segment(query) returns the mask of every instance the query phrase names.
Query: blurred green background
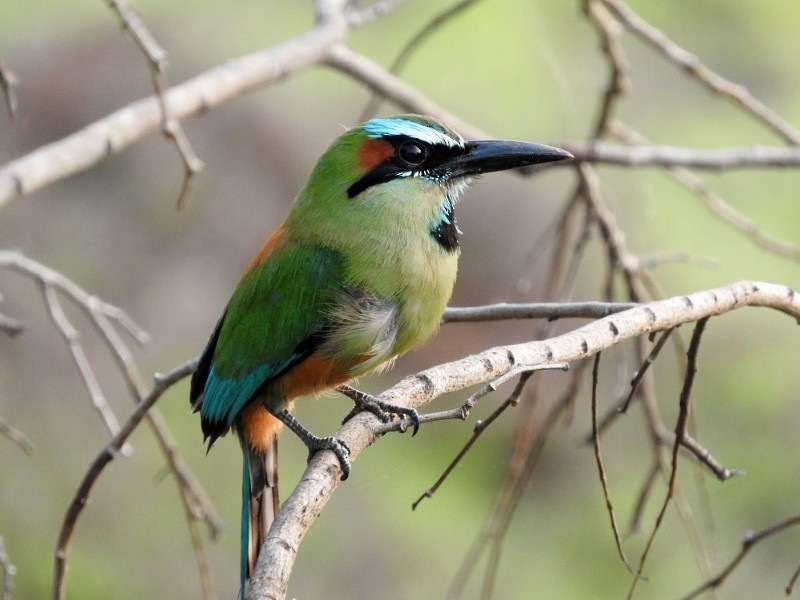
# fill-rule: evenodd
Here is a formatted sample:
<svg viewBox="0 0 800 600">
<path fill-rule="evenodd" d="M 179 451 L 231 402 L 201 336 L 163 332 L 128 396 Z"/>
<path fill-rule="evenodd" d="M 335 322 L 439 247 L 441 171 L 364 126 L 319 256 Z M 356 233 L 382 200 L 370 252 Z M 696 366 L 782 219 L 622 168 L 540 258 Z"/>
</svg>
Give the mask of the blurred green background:
<svg viewBox="0 0 800 600">
<path fill-rule="evenodd" d="M 357 121 L 369 95 L 361 86 L 326 68 L 315 68 L 213 110 L 184 124 L 205 169 L 192 188 L 188 210 L 174 210 L 183 170 L 173 147 L 158 135 L 150 137 L 91 170 L 6 205 L 0 212 L 0 248 L 15 248 L 69 276 L 87 290 L 124 309 L 153 336 L 150 343 L 134 352 L 144 375 L 166 370 L 199 353 L 249 257 L 284 216 L 314 162 L 332 138 Z M 411 513 L 410 505 L 435 479 L 471 432 L 471 424 L 451 422 L 424 427 L 417 437 L 389 436 L 363 454 L 301 547 L 288 595 L 299 598 L 441 598 L 490 510 L 514 439 L 513 410 L 487 433 L 436 496 Z M 789 317 L 765 310 L 746 309 L 711 321 L 706 334 L 695 391 L 699 437 L 727 467 L 747 470 L 747 476 L 721 484 L 704 472 L 705 486 L 685 461 L 680 481 L 717 571 L 737 552 L 742 535 L 800 511 L 800 333 Z M 426 95 L 494 136 L 552 143 L 585 138 L 594 120 L 608 70 L 577 0 L 484 0 L 422 45 L 402 75 Z M 26 321 L 29 328 L 15 339 L 0 335 L 0 417 L 24 432 L 36 448 L 31 457 L 0 436 L 0 535 L 17 572 L 15 598 L 45 598 L 51 594 L 54 549 L 60 523 L 81 477 L 108 437 L 92 407 L 66 347 L 50 323 L 35 285 L 16 273 L 0 272 L 1 312 Z M 0 5 L 0 57 L 21 79 L 17 120 L 0 115 L 0 164 L 62 137 L 151 92 L 145 61 L 104 2 L 4 0 Z M 569 427 L 558 426 L 506 538 L 496 598 L 624 598 L 630 578 L 616 553 L 591 450 L 579 442 L 589 430 L 589 397 L 584 393 Z M 70 598 L 197 598 L 201 592 L 183 511 L 173 482 L 148 429 L 142 426 L 133 437 L 134 456 L 114 461 L 102 476 L 75 533 L 67 585 Z M 761 250 L 708 213 L 697 199 L 657 169 L 630 170 L 600 167 L 604 195 L 626 231 L 630 250 L 642 256 L 678 251 L 716 259 L 716 268 L 675 263 L 655 273 L 668 294 L 685 293 L 747 278 L 800 286 L 800 265 Z M 800 124 L 798 2 L 631 1 L 631 6 L 722 75 L 744 85 L 790 122 Z M 564 168 L 530 180 L 502 174 L 486 178 L 467 193 L 459 208 L 463 257 L 453 305 L 540 299 L 527 254 L 575 184 Z M 169 81 L 177 83 L 225 60 L 278 43 L 306 30 L 314 17 L 309 2 L 135 0 L 145 21 L 170 55 Z M 634 85 L 619 115 L 658 143 L 707 148 L 781 142 L 728 102 L 712 95 L 638 41 L 625 36 Z M 237 584 L 240 454 L 235 440 L 226 437 L 206 457 L 197 418 L 189 413 L 186 381 L 158 402 L 187 460 L 227 524 L 225 535 L 208 547 L 219 597 L 235 598 Z M 719 194 L 772 235 L 800 244 L 800 170 L 700 174 Z M 534 324 L 447 325 L 428 348 L 401 359 L 390 373 L 361 382 L 365 390 L 377 392 L 411 372 L 494 345 L 532 339 Z M 634 410 L 603 439 L 606 465 L 619 520 L 625 529 L 649 464 L 640 412 Z M 702 582 L 687 534 L 672 507 L 654 546 L 638 598 L 674 598 Z M 800 531 L 791 530 L 755 549 L 717 598 L 779 598 L 800 557 Z M 449 2 L 416 0 L 352 35 L 353 47 L 388 65 L 404 43 Z M 132 406 L 120 376 L 84 316 L 69 308 L 112 406 L 123 419 Z M 349 400 L 335 397 L 299 404 L 296 414 L 313 432 L 331 432 L 349 409 Z M 672 351 L 655 366 L 665 418 L 675 417 L 681 378 Z M 306 452 L 292 435 L 282 440 L 281 479 L 285 495 L 302 472 Z M 613 365 L 629 348 L 604 356 L 602 405 L 609 406 L 625 386 L 631 370 Z M 576 299 L 597 299 L 606 259 L 598 251 L 584 264 Z M 626 539 L 627 554 L 635 559 L 644 546 L 644 533 Z M 648 532 L 665 489 L 659 485 L 644 526 Z M 491 397 L 473 415 L 478 419 L 496 404 Z M 518 282 L 533 276 L 532 290 L 520 294 Z M 479 575 L 469 587 L 468 597 L 477 597 Z M 453 406 L 460 398 L 444 398 L 435 407 Z"/>
</svg>

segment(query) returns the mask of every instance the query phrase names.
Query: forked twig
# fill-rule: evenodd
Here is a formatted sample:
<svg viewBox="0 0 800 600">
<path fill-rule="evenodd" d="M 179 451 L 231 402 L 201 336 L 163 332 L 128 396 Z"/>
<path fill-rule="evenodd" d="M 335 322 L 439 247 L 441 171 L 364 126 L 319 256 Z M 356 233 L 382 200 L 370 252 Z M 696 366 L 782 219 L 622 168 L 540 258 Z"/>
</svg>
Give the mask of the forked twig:
<svg viewBox="0 0 800 600">
<path fill-rule="evenodd" d="M 699 177 L 687 168 L 679 166 L 667 166 L 666 170 L 677 182 L 697 195 L 711 213 L 733 228 L 741 233 L 758 246 L 776 255 L 786 257 L 796 261 L 800 261 L 800 246 L 784 240 L 774 238 L 757 227 L 755 223 L 746 216 L 737 210 L 716 193 Z M 647 138 L 619 121 L 615 121 L 610 126 L 612 132 L 620 138 L 629 143 L 638 146 L 649 144 Z"/>
<path fill-rule="evenodd" d="M 110 351 L 135 402 L 139 402 L 148 393 L 130 351 L 120 335 L 118 327 L 143 344 L 150 337 L 121 309 L 104 303 L 58 272 L 26 257 L 17 251 L 0 251 L 0 266 L 13 269 L 35 280 L 39 284 L 52 321 L 68 345 L 95 407 L 102 416 L 112 435 L 116 436 L 120 430 L 117 419 L 107 402 L 80 341 L 80 335 L 64 313 L 59 294 L 64 296 L 85 313 Z M 202 540 L 194 530 L 196 521 L 202 520 L 207 524 L 214 538 L 222 529 L 221 521 L 203 490 L 183 460 L 165 422 L 155 409 L 143 415 L 156 438 L 176 479 L 189 521 L 193 541 Z M 204 549 L 194 545 L 206 597 L 214 598 L 213 586 L 206 585 L 209 573 Z M 131 454 L 131 446 L 124 440 L 118 451 L 125 455 Z"/>
<path fill-rule="evenodd" d="M 63 310 L 58 294 L 63 294 L 87 314 L 91 321 L 96 324 L 110 318 L 141 343 L 145 343 L 150 337 L 141 329 L 122 311 L 103 302 L 87 293 L 76 284 L 56 271 L 26 257 L 19 252 L 6 250 L 0 252 L 0 268 L 11 268 L 33 279 L 39 284 L 49 317 L 67 344 L 74 361 L 79 370 L 95 409 L 100 415 L 105 425 L 112 435 L 119 431 L 119 422 L 101 390 L 96 376 L 83 348 L 78 331 L 73 326 Z M 124 455 L 130 455 L 132 450 L 129 444 L 120 449 Z M 113 330 L 110 323 L 108 329 Z"/>
<path fill-rule="evenodd" d="M 494 392 L 498 387 L 513 377 L 520 375 L 520 379 L 515 388 L 505 401 L 498 406 L 485 420 L 476 422 L 472 435 L 435 483 L 422 494 L 411 506 L 414 510 L 424 498 L 431 498 L 485 430 L 508 408 L 517 404 L 527 381 L 534 372 L 544 370 L 568 370 L 568 363 L 537 365 L 518 365 L 497 379 L 483 386 L 473 394 L 460 406 L 453 409 L 419 416 L 421 422 L 428 422 L 456 418 L 465 420 L 479 399 L 490 393 Z"/>
<path fill-rule="evenodd" d="M 636 392 L 648 369 L 655 361 L 664 345 L 674 330 L 668 329 L 660 334 L 656 342 L 644 361 L 636 372 L 631 380 L 630 385 L 631 389 L 627 397 L 622 404 L 617 410 L 622 413 L 626 412 Z"/>
<path fill-rule="evenodd" d="M 685 596 L 681 600 L 689 600 L 696 597 L 709 590 L 715 589 L 721 586 L 746 556 L 757 544 L 766 539 L 800 523 L 800 514 L 785 519 L 780 522 L 754 533 L 750 532 L 743 539 L 738 553 L 722 571 Z M 785 589 L 787 595 L 789 595 L 798 576 L 799 569 L 792 576 Z"/>
<path fill-rule="evenodd" d="M 737 84 L 721 76 L 709 68 L 696 56 L 677 44 L 660 30 L 644 20 L 621 0 L 601 0 L 623 26 L 670 61 L 680 67 L 715 93 L 730 99 L 790 144 L 800 145 L 800 132 L 784 119 L 752 95 L 743 85 Z"/>
<path fill-rule="evenodd" d="M 160 108 L 163 134 L 175 143 L 184 166 L 184 179 L 178 196 L 177 207 L 182 208 L 185 204 L 191 182 L 203 167 L 203 163 L 196 154 L 179 119 L 175 117 L 169 109 L 166 97 L 167 83 L 166 78 L 167 54 L 147 28 L 136 10 L 125 0 L 108 0 L 109 4 L 118 15 L 124 27 L 130 34 L 148 61 L 152 82 Z"/>
<path fill-rule="evenodd" d="M 54 599 L 59 600 L 65 599 L 65 591 L 67 564 L 70 543 L 77 521 L 86 505 L 92 488 L 105 467 L 114 459 L 129 437 L 156 402 L 170 387 L 193 372 L 197 363 L 197 359 L 193 359 L 162 375 L 156 375 L 153 387 L 142 399 L 114 436 L 93 461 L 79 486 L 75 496 L 70 504 L 61 527 L 55 553 L 56 557 L 54 583 Z"/>
</svg>

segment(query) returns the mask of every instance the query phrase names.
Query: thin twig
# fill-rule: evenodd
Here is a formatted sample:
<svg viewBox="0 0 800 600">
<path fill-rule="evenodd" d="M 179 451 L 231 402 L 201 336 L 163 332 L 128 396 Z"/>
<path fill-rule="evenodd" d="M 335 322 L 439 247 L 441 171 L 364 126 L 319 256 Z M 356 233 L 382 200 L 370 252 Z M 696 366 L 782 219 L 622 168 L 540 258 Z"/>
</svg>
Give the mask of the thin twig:
<svg viewBox="0 0 800 600">
<path fill-rule="evenodd" d="M 703 446 L 687 432 L 684 432 L 681 441 L 682 446 L 690 452 L 703 464 L 709 468 L 720 481 L 725 481 L 731 478 L 744 475 L 745 471 L 736 469 L 732 470 L 725 467 Z"/>
<path fill-rule="evenodd" d="M 84 312 L 98 331 L 116 363 L 135 402 L 139 402 L 147 394 L 147 390 L 130 351 L 117 330 L 116 325 L 142 343 L 147 342 L 148 336 L 122 309 L 107 304 L 89 294 L 75 283 L 56 271 L 28 258 L 16 251 L 0 251 L 0 267 L 9 267 L 35 279 L 41 287 L 51 318 L 70 348 L 73 358 L 81 372 L 93 403 L 104 419 L 113 436 L 119 432 L 119 424 L 107 402 L 79 340 L 79 334 L 66 317 L 56 292 L 60 292 Z M 182 458 L 168 428 L 156 409 L 146 413 L 145 418 L 164 454 L 177 483 L 186 514 L 191 516 L 189 527 L 194 528 L 193 520 L 202 520 L 207 524 L 213 538 L 221 533 L 222 523 L 207 496 Z M 203 584 L 209 579 L 203 573 L 208 571 L 203 558 L 205 550 L 194 546 Z M 130 445 L 126 443 L 120 448 L 124 456 L 132 452 Z M 214 594 L 213 587 L 205 586 L 206 597 L 211 598 Z M 193 534 L 193 541 L 203 539 Z"/>
<path fill-rule="evenodd" d="M 0 418 L 0 435 L 4 436 L 13 442 L 23 450 L 26 454 L 30 455 L 34 452 L 34 448 L 32 444 L 22 432 L 8 424 L 4 419 Z"/>
<path fill-rule="evenodd" d="M 655 361 L 664 345 L 674 330 L 670 329 L 661 333 L 653 347 L 641 365 L 632 378 L 630 384 L 631 389 L 628 395 L 622 404 L 617 408 L 617 412 L 622 413 L 626 412 L 637 390 L 639 385 L 650 367 Z"/>
<path fill-rule="evenodd" d="M 690 409 L 691 392 L 697 370 L 697 359 L 700 345 L 700 341 L 709 317 L 703 317 L 697 321 L 691 340 L 687 356 L 687 369 L 679 403 L 679 413 L 675 428 L 675 440 L 672 451 L 671 466 L 667 492 L 643 551 L 641 555 L 637 569 L 628 594 L 628 599 L 632 598 L 638 582 L 642 575 L 645 563 L 674 493 L 677 473 L 679 451 L 685 435 Z"/>
<path fill-rule="evenodd" d="M 19 334 L 24 330 L 26 325 L 23 321 L 8 316 L 0 313 L 0 331 L 12 337 L 13 337 Z"/>
<path fill-rule="evenodd" d="M 595 124 L 593 128 L 594 134 L 590 137 L 598 139 L 606 135 L 609 124 L 612 119 L 618 103 L 631 86 L 629 75 L 629 64 L 622 45 L 618 39 L 621 31 L 617 23 L 612 19 L 599 0 L 584 0 L 584 11 L 600 35 L 602 51 L 606 57 L 609 69 L 608 80 Z"/>
<path fill-rule="evenodd" d="M 159 131 L 162 125 L 162 115 L 157 97 L 153 96 L 132 103 L 62 139 L 40 147 L 31 153 L 6 164 L 0 168 L 0 208 L 13 199 L 33 192 L 49 184 L 85 170 L 128 147 L 149 134 Z M 282 80 L 289 74 L 296 74 L 311 66 L 319 64 L 328 53 L 331 46 L 344 40 L 348 32 L 347 20 L 341 18 L 319 18 L 314 29 L 275 47 L 230 60 L 167 90 L 165 96 L 172 117 L 181 120 L 198 115 L 225 102 Z"/>
<path fill-rule="evenodd" d="M 125 0 L 108 0 L 109 4 L 118 15 L 124 27 L 130 34 L 148 61 L 152 81 L 160 109 L 162 131 L 166 138 L 174 142 L 184 166 L 184 178 L 177 202 L 177 208 L 182 208 L 185 204 L 191 182 L 202 169 L 204 165 L 195 152 L 179 120 L 171 112 L 166 98 L 167 82 L 166 74 L 167 64 L 167 54 L 147 28 L 136 10 Z"/>
<path fill-rule="evenodd" d="M 9 119 L 13 121 L 15 117 L 18 105 L 15 88 L 19 85 L 19 81 L 15 74 L 8 68 L 2 60 L 0 60 L 0 90 L 2 90 L 5 100 L 6 107 Z"/>
<path fill-rule="evenodd" d="M 708 210 L 736 230 L 742 233 L 753 243 L 774 254 L 795 260 L 800 262 L 800 246 L 786 241 L 777 239 L 763 232 L 748 218 L 734 208 L 721 197 L 708 187 L 703 180 L 686 168 L 680 167 L 668 167 L 667 171 L 676 181 L 696 194 L 703 202 Z M 631 144 L 643 145 L 650 143 L 646 138 L 634 130 L 620 122 L 615 122 L 610 126 L 614 134 Z"/>
<path fill-rule="evenodd" d="M 466 307 L 448 307 L 443 317 L 443 323 L 473 322 L 518 319 L 541 319 L 554 320 L 564 318 L 600 318 L 632 308 L 638 304 L 634 303 L 621 303 L 586 301 L 588 302 L 538 303 L 516 304 L 502 303 L 484 306 Z"/>
<path fill-rule="evenodd" d="M 13 595 L 14 587 L 14 577 L 16 574 L 16 568 L 11 562 L 5 550 L 3 538 L 0 535 L 0 571 L 2 571 L 3 581 L 2 596 L 0 596 L 0 600 L 11 600 Z"/>
<path fill-rule="evenodd" d="M 724 584 L 729 575 L 733 572 L 751 550 L 759 543 L 772 536 L 782 532 L 791 527 L 800 524 L 800 514 L 786 518 L 782 521 L 772 525 L 755 533 L 749 532 L 742 541 L 741 547 L 739 552 L 723 570 L 716 576 L 710 579 L 688 594 L 681 600 L 689 600 L 696 597 L 709 590 L 715 589 Z M 791 589 L 791 586 L 797 576 L 796 572 L 787 588 L 787 595 Z"/>
<path fill-rule="evenodd" d="M 4 267 L 13 269 L 35 280 L 39 284 L 46 307 L 51 320 L 67 344 L 74 361 L 79 370 L 94 407 L 102 419 L 106 427 L 112 435 L 119 431 L 119 422 L 105 397 L 81 343 L 79 333 L 73 326 L 62 308 L 57 292 L 64 294 L 77 306 L 86 312 L 91 319 L 96 320 L 106 313 L 125 314 L 118 309 L 111 310 L 102 302 L 87 293 L 73 282 L 54 270 L 28 258 L 17 251 L 0 251 L 0 268 Z M 141 334 L 136 341 L 146 341 L 146 334 L 137 328 L 132 330 Z M 129 444 L 122 448 L 123 455 L 128 456 L 133 451 Z M 131 331 L 130 319 L 126 317 L 126 330 Z"/>
<path fill-rule="evenodd" d="M 69 548 L 77 521 L 86 505 L 93 486 L 106 466 L 113 460 L 130 436 L 158 399 L 173 385 L 193 372 L 198 362 L 195 358 L 164 374 L 156 375 L 154 384 L 150 391 L 146 394 L 110 441 L 96 457 L 87 471 L 66 513 L 59 535 L 55 553 L 56 563 L 54 582 L 54 599 L 59 600 L 65 598 L 66 577 Z"/>
<path fill-rule="evenodd" d="M 597 392 L 599 380 L 599 368 L 601 353 L 597 353 L 593 362 L 591 403 L 592 437 L 595 457 L 607 510 L 609 517 L 616 546 L 619 556 L 630 573 L 633 574 L 633 570 L 625 554 L 618 526 L 614 509 L 609 490 L 608 481 L 603 463 L 597 417 Z"/>
<path fill-rule="evenodd" d="M 580 361 L 574 371 L 567 390 L 548 410 L 543 418 L 535 409 L 539 404 L 540 394 L 535 384 L 532 392 L 529 385 L 526 401 L 522 406 L 529 414 L 521 423 L 514 444 L 514 448 L 492 511 L 482 531 L 476 538 L 463 560 L 448 589 L 447 596 L 449 600 L 462 597 L 465 586 L 478 569 L 478 562 L 485 551 L 489 554 L 481 588 L 481 598 L 491 597 L 490 592 L 493 588 L 505 536 L 516 509 L 531 479 L 551 433 L 579 392 L 585 380 L 583 374 L 589 361 Z M 544 381 L 540 377 L 534 384 Z"/>
<path fill-rule="evenodd" d="M 508 408 L 516 405 L 529 378 L 535 371 L 556 369 L 568 371 L 568 363 L 545 365 L 519 365 L 498 379 L 484 386 L 470 397 L 463 405 L 452 410 L 425 415 L 430 421 L 457 418 L 466 419 L 476 402 L 484 396 L 495 391 L 501 385 L 510 378 L 520 375 L 520 379 L 515 388 L 506 400 L 502 403 L 484 420 L 476 422 L 472 435 L 434 484 L 423 493 L 411 506 L 414 510 L 424 498 L 431 498 L 485 430 Z"/>
<path fill-rule="evenodd" d="M 445 469 L 436 482 L 423 493 L 417 500 L 412 503 L 412 511 L 416 509 L 423 499 L 432 497 L 461 460 L 472 447 L 482 433 L 508 408 L 516 404 L 525 385 L 533 372 L 530 367 L 520 366 L 503 376 L 502 381 L 491 382 L 472 395 L 464 405 L 451 411 L 445 411 L 436 414 L 435 420 L 458 418 L 465 419 L 478 399 L 492 392 L 510 376 L 520 375 L 520 380 L 510 396 L 502 403 L 483 421 L 476 422 L 472 434 L 462 448 Z"/>
<path fill-rule="evenodd" d="M 346 13 L 348 23 L 354 27 L 360 27 L 382 18 L 389 14 L 407 2 L 407 0 L 379 0 L 369 6 L 362 8 L 349 7 Z"/>
<path fill-rule="evenodd" d="M 703 64 L 697 56 L 682 48 L 660 30 L 645 21 L 620 0 L 600 0 L 629 31 L 669 60 L 680 67 L 712 91 L 730 99 L 790 144 L 800 145 L 800 132 L 776 113 L 750 94 L 744 86 L 733 82 L 719 75 Z"/>
<path fill-rule="evenodd" d="M 724 171 L 761 168 L 790 168 L 800 166 L 800 148 L 757 145 L 716 149 L 702 149 L 653 144 L 641 146 L 634 146 L 596 140 L 588 141 L 557 141 L 556 145 L 572 153 L 576 160 L 602 164 L 630 167 L 682 167 L 715 171 Z M 569 168 L 575 163 L 569 162 L 555 162 L 550 168 Z"/>
<path fill-rule="evenodd" d="M 456 16 L 480 0 L 461 0 L 435 16 L 406 43 L 388 69 L 391 74 L 397 74 L 401 71 L 415 50 L 419 48 L 425 40 Z M 375 113 L 382 97 L 375 91 L 361 114 L 359 121 L 365 121 Z M 381 4 L 370 6 L 370 10 Z"/>
</svg>

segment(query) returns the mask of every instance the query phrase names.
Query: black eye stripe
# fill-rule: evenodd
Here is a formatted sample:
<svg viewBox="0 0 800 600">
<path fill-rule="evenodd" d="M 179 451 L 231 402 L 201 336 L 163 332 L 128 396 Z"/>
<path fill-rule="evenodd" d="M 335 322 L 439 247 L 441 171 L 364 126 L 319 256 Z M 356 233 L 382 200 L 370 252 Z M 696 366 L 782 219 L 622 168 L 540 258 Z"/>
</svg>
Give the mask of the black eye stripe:
<svg viewBox="0 0 800 600">
<path fill-rule="evenodd" d="M 447 179 L 446 164 L 464 153 L 465 147 L 440 144 L 432 144 L 406 136 L 386 136 L 381 139 L 391 142 L 395 149 L 394 154 L 364 174 L 347 189 L 348 198 L 353 198 L 362 192 L 375 185 L 387 182 L 398 177 L 420 175 L 433 179 Z"/>
</svg>

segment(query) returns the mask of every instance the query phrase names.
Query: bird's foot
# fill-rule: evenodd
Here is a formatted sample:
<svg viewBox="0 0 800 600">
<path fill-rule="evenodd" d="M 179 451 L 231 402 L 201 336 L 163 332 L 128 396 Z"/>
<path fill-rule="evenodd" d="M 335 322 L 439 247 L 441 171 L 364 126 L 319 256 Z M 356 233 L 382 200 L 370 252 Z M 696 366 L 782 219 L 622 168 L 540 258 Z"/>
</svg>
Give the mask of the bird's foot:
<svg viewBox="0 0 800 600">
<path fill-rule="evenodd" d="M 329 450 L 334 453 L 338 460 L 342 474 L 341 479 L 345 480 L 349 477 L 351 466 L 349 459 L 350 450 L 348 446 L 342 441 L 335 437 L 331 436 L 322 438 L 309 434 L 310 437 L 303 440 L 309 450 L 309 462 L 316 452 L 323 450 Z"/>
<path fill-rule="evenodd" d="M 288 410 L 284 409 L 274 414 L 280 420 L 300 438 L 309 450 L 309 461 L 318 451 L 329 450 L 337 457 L 342 474 L 341 479 L 346 480 L 350 474 L 351 466 L 349 459 L 350 451 L 348 447 L 343 441 L 331 436 L 322 438 L 314 435 L 301 425 Z"/>
<path fill-rule="evenodd" d="M 348 385 L 343 385 L 336 389 L 351 399 L 356 403 L 353 408 L 343 420 L 344 424 L 361 411 L 368 411 L 376 415 L 382 422 L 387 423 L 392 420 L 392 415 L 396 415 L 401 418 L 406 417 L 411 421 L 412 427 L 412 436 L 417 434 L 420 425 L 419 416 L 416 409 L 397 405 L 382 401 L 371 395 L 356 389 Z"/>
</svg>

